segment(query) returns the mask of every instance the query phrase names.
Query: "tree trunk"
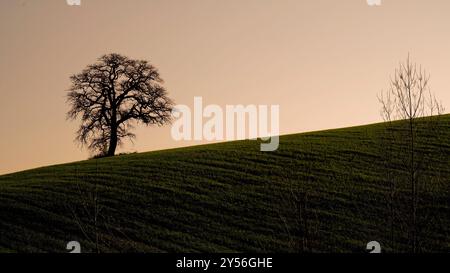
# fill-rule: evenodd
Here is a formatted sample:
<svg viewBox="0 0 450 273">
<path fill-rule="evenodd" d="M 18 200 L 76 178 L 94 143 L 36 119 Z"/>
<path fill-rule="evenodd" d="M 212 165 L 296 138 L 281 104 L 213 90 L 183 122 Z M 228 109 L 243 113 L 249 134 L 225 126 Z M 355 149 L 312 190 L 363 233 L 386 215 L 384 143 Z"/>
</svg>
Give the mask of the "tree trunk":
<svg viewBox="0 0 450 273">
<path fill-rule="evenodd" d="M 415 174 L 416 171 L 415 166 L 415 160 L 414 156 L 415 152 L 415 145 L 413 119 L 410 119 L 409 123 L 410 127 L 410 132 L 411 148 L 410 153 L 411 151 L 410 173 L 411 189 L 412 199 L 411 197 L 412 204 L 411 202 L 412 216 L 412 252 L 415 253 L 417 252 L 417 225 L 416 221 L 417 201 L 417 192 Z"/>
<path fill-rule="evenodd" d="M 115 154 L 116 149 L 118 140 L 117 133 L 117 129 L 113 128 L 111 130 L 110 142 L 108 150 L 107 156 L 114 156 Z"/>
</svg>

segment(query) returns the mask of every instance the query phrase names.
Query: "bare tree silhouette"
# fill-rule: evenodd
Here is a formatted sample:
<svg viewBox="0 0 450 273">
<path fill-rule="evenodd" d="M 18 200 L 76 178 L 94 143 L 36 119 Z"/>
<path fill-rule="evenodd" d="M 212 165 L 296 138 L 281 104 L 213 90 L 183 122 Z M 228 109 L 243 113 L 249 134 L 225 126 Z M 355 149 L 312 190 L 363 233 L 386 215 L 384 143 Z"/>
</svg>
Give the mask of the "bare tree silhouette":
<svg viewBox="0 0 450 273">
<path fill-rule="evenodd" d="M 68 119 L 74 120 L 80 115 L 82 122 L 75 139 L 83 145 L 87 145 L 90 150 L 99 152 L 103 155 L 114 156 L 117 145 L 122 143 L 122 139 L 136 137 L 131 131 L 136 123 L 141 123 L 147 125 L 162 125 L 170 121 L 173 102 L 168 98 L 165 88 L 161 85 L 163 82 L 156 68 L 144 60 L 134 60 L 118 54 L 108 54 L 99 58 L 97 63 L 88 66 L 82 72 L 71 77 L 72 84 L 67 95 L 67 102 L 72 106 L 67 115 Z"/>
<path fill-rule="evenodd" d="M 391 80 L 389 89 L 385 92 L 382 92 L 378 98 L 382 106 L 381 115 L 385 121 L 386 131 L 390 133 L 384 137 L 388 140 L 382 145 L 386 150 L 384 154 L 386 171 L 385 174 L 390 186 L 390 191 L 389 204 L 391 212 L 391 243 L 393 244 L 394 229 L 395 201 L 397 190 L 397 178 L 389 166 L 393 163 L 394 153 L 393 148 L 394 142 L 403 141 L 407 144 L 405 148 L 399 155 L 403 166 L 403 171 L 407 174 L 407 178 L 410 189 L 410 225 L 409 223 L 411 249 L 413 253 L 418 252 L 418 212 L 419 192 L 418 188 L 421 176 L 425 169 L 426 162 L 430 160 L 419 147 L 419 143 L 425 141 L 420 139 L 419 130 L 428 130 L 437 134 L 437 132 L 432 131 L 435 121 L 432 116 L 441 116 L 444 110 L 442 105 L 429 90 L 429 76 L 422 67 L 418 66 L 411 61 L 409 55 L 407 59 L 404 63 L 400 63 L 399 67 Z M 392 121 L 397 119 L 403 120 L 406 127 L 399 131 Z M 394 135 L 394 132 L 400 132 L 400 135 Z M 429 119 L 425 119 L 428 115 Z"/>
</svg>

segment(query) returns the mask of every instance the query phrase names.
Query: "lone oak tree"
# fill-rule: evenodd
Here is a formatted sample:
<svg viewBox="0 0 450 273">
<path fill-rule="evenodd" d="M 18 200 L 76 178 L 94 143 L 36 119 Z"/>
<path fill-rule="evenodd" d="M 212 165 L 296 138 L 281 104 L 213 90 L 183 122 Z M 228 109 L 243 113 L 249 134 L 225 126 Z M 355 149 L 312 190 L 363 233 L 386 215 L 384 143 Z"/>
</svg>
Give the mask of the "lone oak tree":
<svg viewBox="0 0 450 273">
<path fill-rule="evenodd" d="M 99 152 L 103 155 L 114 156 L 117 145 L 122 143 L 123 138 L 132 138 L 136 136 L 131 131 L 138 122 L 147 125 L 163 125 L 171 120 L 171 112 L 174 104 L 167 96 L 167 92 L 162 85 L 163 81 L 156 68 L 144 60 L 134 60 L 118 54 L 108 54 L 99 58 L 97 63 L 88 66 L 82 72 L 71 77 L 72 84 L 68 92 L 67 101 L 72 107 L 67 114 L 69 119 L 73 120 L 80 116 L 82 122 L 77 134 L 76 140 L 80 142 L 82 146 L 87 145 L 90 150 Z"/>
</svg>

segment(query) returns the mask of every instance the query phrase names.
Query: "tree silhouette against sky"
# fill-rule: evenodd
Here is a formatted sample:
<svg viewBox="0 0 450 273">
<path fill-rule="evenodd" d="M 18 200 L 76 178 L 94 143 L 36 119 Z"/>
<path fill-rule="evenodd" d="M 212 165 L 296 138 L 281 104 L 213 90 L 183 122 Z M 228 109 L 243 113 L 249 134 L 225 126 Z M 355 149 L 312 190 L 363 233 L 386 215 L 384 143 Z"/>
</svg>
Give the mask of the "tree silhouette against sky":
<svg viewBox="0 0 450 273">
<path fill-rule="evenodd" d="M 124 138 L 132 138 L 136 137 L 131 131 L 138 122 L 147 125 L 163 125 L 170 122 L 173 103 L 171 99 L 167 97 L 167 92 L 162 85 L 163 81 L 155 67 L 145 60 L 134 60 L 118 54 L 108 54 L 99 58 L 97 63 L 88 66 L 82 72 L 71 77 L 72 84 L 67 95 L 67 102 L 72 106 L 67 115 L 69 119 L 74 120 L 81 116 L 81 124 L 77 134 L 76 140 L 93 152 L 98 152 L 103 156 L 114 156 L 117 147 Z"/>
</svg>

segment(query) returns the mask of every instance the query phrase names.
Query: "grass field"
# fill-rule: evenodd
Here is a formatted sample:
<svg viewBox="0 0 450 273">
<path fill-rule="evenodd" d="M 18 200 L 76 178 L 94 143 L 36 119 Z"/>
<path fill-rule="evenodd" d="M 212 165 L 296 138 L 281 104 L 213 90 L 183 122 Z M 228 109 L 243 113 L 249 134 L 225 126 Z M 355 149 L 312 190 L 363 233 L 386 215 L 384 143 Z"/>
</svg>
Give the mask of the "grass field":
<svg viewBox="0 0 450 273">
<path fill-rule="evenodd" d="M 104 158 L 42 168 L 0 176 L 0 252 L 68 252 L 65 248 L 68 241 L 80 241 L 83 252 L 345 252 L 365 252 L 367 243 L 374 240 L 380 242 L 384 252 L 408 252 L 409 188 L 401 168 L 404 141 L 401 139 L 394 143 L 397 153 L 389 167 L 398 174 L 394 209 L 390 210 L 389 202 L 390 190 L 383 156 L 386 145 L 383 139 L 384 123 L 356 127 L 284 136 L 280 138 L 279 150 L 275 152 L 260 152 L 258 141 L 240 141 Z M 428 152 L 426 164 L 432 166 L 420 178 L 422 187 L 420 192 L 418 241 L 422 252 L 450 252 L 450 116 L 446 116 L 438 123 L 442 133 L 439 138 L 427 131 L 421 131 L 421 149 Z"/>
</svg>

